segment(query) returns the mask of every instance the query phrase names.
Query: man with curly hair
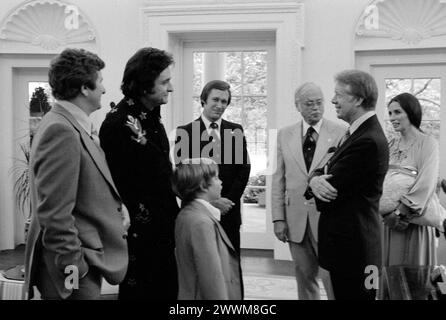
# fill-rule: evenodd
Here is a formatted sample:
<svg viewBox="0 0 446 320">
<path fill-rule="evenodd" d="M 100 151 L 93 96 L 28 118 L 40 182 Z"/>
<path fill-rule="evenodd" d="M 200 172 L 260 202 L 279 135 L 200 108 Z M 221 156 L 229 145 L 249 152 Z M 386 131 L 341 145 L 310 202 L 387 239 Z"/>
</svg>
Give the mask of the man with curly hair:
<svg viewBox="0 0 446 320">
<path fill-rule="evenodd" d="M 100 71 L 106 66 L 96 54 L 80 49 L 66 49 L 52 61 L 49 73 L 49 81 L 53 94 L 57 101 L 54 107 L 43 118 L 33 140 L 30 158 L 30 182 L 32 221 L 27 240 L 25 258 L 25 290 L 30 293 L 28 298 L 33 298 L 33 286 L 37 287 L 43 299 L 64 299 L 75 300 L 96 299 L 100 297 L 102 278 L 106 279 L 110 284 L 118 284 L 123 280 L 126 273 L 128 261 L 127 244 L 125 238 L 130 221 L 128 213 L 115 186 L 89 115 L 101 107 L 101 97 L 105 92 Z"/>
<path fill-rule="evenodd" d="M 134 299 L 169 300 L 176 299 L 178 291 L 174 231 L 175 219 L 179 211 L 178 205 L 170 184 L 172 166 L 169 156 L 169 142 L 160 115 L 160 106 L 166 104 L 172 88 L 170 67 L 173 63 L 173 58 L 168 52 L 154 48 L 142 48 L 131 57 L 126 66 L 121 87 L 124 97 L 108 114 L 100 130 L 101 144 L 105 152 L 114 179 L 126 205 L 129 209 L 131 220 L 128 239 L 129 253 L 129 267 L 125 280 L 120 286 L 119 299 Z"/>
</svg>

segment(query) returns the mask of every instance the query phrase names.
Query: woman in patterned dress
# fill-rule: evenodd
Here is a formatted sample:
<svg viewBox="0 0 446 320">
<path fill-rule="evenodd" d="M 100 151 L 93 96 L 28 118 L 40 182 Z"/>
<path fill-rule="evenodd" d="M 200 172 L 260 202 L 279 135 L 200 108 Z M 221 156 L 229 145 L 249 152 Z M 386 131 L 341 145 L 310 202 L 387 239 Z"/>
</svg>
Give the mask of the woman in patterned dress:
<svg viewBox="0 0 446 320">
<path fill-rule="evenodd" d="M 422 116 L 422 109 L 417 98 L 408 93 L 403 93 L 393 98 L 388 105 L 389 117 L 394 129 L 400 135 L 389 142 L 390 160 L 390 165 L 408 166 L 414 168 L 417 173 L 415 181 L 409 192 L 401 196 L 398 208 L 394 211 L 384 216 L 383 266 L 401 265 L 420 266 L 435 265 L 437 261 L 435 238 L 435 231 L 433 227 L 423 226 L 411 223 L 410 219 L 404 218 L 409 214 L 421 214 L 436 189 L 439 171 L 439 153 L 437 141 L 431 136 L 424 133 L 420 128 Z"/>
</svg>

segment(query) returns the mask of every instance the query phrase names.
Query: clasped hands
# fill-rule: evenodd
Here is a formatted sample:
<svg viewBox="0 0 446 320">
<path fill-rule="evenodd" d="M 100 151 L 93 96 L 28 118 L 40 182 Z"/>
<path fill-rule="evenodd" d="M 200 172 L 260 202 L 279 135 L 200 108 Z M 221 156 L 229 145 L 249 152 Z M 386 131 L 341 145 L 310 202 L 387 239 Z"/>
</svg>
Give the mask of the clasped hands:
<svg viewBox="0 0 446 320">
<path fill-rule="evenodd" d="M 400 207 L 393 211 L 383 216 L 383 223 L 389 228 L 397 231 L 401 231 L 405 230 L 408 226 L 409 222 L 407 218 L 407 211 L 406 213 L 404 209 L 405 207 L 404 206 L 400 206 Z"/>
<path fill-rule="evenodd" d="M 330 202 L 336 199 L 338 194 L 337 189 L 334 188 L 327 180 L 333 176 L 330 174 L 326 174 L 324 175 L 316 176 L 311 179 L 309 183 L 309 187 L 310 187 L 315 197 L 324 202 Z"/>
</svg>

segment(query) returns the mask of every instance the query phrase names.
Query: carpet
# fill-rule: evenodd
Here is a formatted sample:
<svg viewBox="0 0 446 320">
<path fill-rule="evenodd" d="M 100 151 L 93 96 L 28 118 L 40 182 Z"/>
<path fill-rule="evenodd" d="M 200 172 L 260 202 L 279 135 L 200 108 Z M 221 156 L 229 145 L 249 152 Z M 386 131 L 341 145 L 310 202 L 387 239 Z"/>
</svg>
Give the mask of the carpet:
<svg viewBox="0 0 446 320">
<path fill-rule="evenodd" d="M 298 300 L 297 289 L 297 285 L 295 277 L 274 275 L 254 274 L 243 275 L 245 295 L 245 300 Z M 324 288 L 323 287 L 322 281 L 318 280 L 321 291 L 321 300 L 327 300 L 327 296 Z"/>
</svg>

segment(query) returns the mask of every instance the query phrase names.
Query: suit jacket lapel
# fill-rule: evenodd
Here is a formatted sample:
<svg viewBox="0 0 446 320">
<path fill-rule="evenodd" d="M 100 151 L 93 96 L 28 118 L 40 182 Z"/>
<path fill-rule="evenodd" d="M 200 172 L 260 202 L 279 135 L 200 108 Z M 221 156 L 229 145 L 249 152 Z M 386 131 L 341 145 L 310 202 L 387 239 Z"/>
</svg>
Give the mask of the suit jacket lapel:
<svg viewBox="0 0 446 320">
<path fill-rule="evenodd" d="M 305 161 L 303 156 L 302 143 L 302 121 L 300 121 L 290 130 L 288 135 L 286 138 L 287 143 L 291 154 L 292 154 L 301 170 L 306 174 L 308 173 L 306 168 Z"/>
<path fill-rule="evenodd" d="M 195 201 L 193 202 L 195 206 L 199 206 L 201 207 L 203 212 L 215 222 L 222 238 L 229 248 L 230 248 L 235 252 L 236 252 L 231 242 L 227 236 L 226 233 L 221 225 L 218 221 L 204 205 L 197 201 Z"/>
<path fill-rule="evenodd" d="M 332 158 L 330 159 L 329 164 L 330 164 L 334 163 L 341 154 L 356 140 L 362 136 L 362 135 L 374 121 L 377 121 L 377 117 L 378 116 L 374 115 L 361 124 L 357 129 L 336 151 Z"/>
<path fill-rule="evenodd" d="M 332 145 L 333 141 L 333 136 L 334 136 L 332 132 L 328 126 L 326 121 L 323 121 L 322 124 L 319 135 L 316 145 L 316 148 L 312 163 L 310 168 L 310 172 L 311 172 L 319 166 L 322 160 L 326 154 L 328 150 L 328 148 Z"/>
<path fill-rule="evenodd" d="M 118 196 L 119 194 L 114 183 L 110 172 L 104 156 L 82 127 L 66 109 L 56 104 L 52 109 L 52 111 L 61 115 L 65 117 L 74 127 L 80 134 L 81 139 L 86 149 L 92 158 L 97 167 L 102 174 L 106 180 Z"/>
</svg>

